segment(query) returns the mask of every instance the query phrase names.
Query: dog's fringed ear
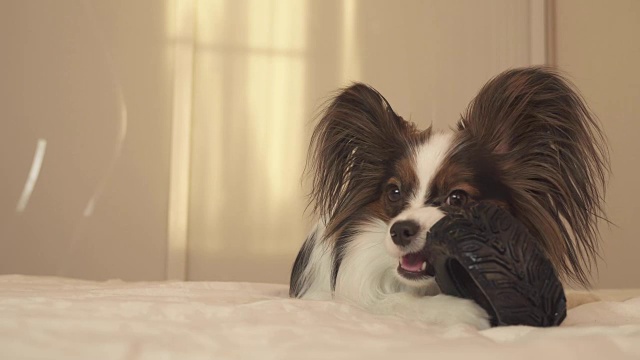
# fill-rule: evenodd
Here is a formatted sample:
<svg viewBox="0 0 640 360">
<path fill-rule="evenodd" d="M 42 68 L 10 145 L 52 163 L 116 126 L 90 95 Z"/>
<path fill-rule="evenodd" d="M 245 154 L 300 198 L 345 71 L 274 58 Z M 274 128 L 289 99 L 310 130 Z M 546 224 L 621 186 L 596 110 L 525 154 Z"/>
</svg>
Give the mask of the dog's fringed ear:
<svg viewBox="0 0 640 360">
<path fill-rule="evenodd" d="M 374 89 L 361 83 L 355 83 L 349 87 L 342 89 L 326 108 L 312 135 L 307 164 L 307 170 L 313 177 L 311 200 L 314 212 L 327 223 L 327 235 L 331 235 L 344 226 L 347 214 L 353 214 L 360 208 L 377 199 L 381 182 L 385 174 L 388 164 L 402 152 L 406 145 L 403 141 L 408 133 L 415 131 L 414 127 L 396 114 L 383 96 Z"/>
<path fill-rule="evenodd" d="M 510 184 L 512 212 L 534 233 L 562 276 L 588 286 L 591 267 L 598 252 L 598 235 L 597 220 L 605 218 L 602 206 L 609 167 L 608 150 L 605 139 L 594 117 L 572 85 L 553 70 L 541 66 L 511 70 L 500 74 L 485 85 L 470 105 L 458 127 L 462 143 L 469 141 L 489 151 L 499 164 L 505 183 Z"/>
</svg>

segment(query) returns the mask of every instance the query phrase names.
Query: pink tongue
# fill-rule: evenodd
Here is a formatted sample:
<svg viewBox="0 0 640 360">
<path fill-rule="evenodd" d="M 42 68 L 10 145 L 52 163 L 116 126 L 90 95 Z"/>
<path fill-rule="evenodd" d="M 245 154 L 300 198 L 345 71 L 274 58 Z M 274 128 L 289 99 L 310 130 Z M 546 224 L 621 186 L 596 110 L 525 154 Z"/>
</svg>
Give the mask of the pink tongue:
<svg viewBox="0 0 640 360">
<path fill-rule="evenodd" d="M 412 272 L 418 272 L 422 271 L 422 264 L 426 259 L 423 254 L 417 253 L 413 253 L 415 254 L 410 254 L 406 255 L 401 258 L 401 267 L 405 270 Z"/>
</svg>

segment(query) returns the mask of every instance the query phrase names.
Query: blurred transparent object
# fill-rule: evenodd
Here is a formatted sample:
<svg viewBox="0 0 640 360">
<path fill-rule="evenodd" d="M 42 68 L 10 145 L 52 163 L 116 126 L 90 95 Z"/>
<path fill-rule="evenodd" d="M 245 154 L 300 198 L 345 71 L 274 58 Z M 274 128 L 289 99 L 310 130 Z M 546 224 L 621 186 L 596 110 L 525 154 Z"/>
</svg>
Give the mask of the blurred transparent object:
<svg viewBox="0 0 640 360">
<path fill-rule="evenodd" d="M 0 43 L 3 49 L 0 64 L 0 177 L 0 273 L 16 273 L 71 276 L 94 278 L 161 278 L 165 238 L 158 237 L 158 250 L 150 251 L 149 262 L 160 262 L 140 271 L 131 271 L 131 255 L 142 249 L 133 242 L 145 243 L 135 235 L 144 230 L 134 228 L 133 220 L 144 211 L 136 211 L 135 201 L 144 201 L 144 194 L 135 200 L 125 193 L 136 192 L 144 178 L 124 175 L 133 158 L 122 159 L 125 145 L 137 139 L 128 137 L 128 111 L 125 90 L 121 82 L 122 68 L 116 69 L 111 51 L 120 51 L 121 38 L 112 24 L 123 21 L 117 17 L 134 7 L 102 2 L 97 5 L 88 1 L 2 1 L 0 15 Z M 158 33 L 162 35 L 163 3 L 158 2 L 138 26 L 144 26 L 157 18 Z M 160 235 L 165 231 L 166 221 L 155 225 Z M 110 32 L 105 32 L 104 20 L 109 20 Z M 135 33 L 131 36 L 132 42 L 141 35 Z M 165 155 L 160 147 L 157 156 Z M 166 192 L 157 192 L 162 198 Z M 136 102 L 134 95 L 128 100 Z"/>
</svg>

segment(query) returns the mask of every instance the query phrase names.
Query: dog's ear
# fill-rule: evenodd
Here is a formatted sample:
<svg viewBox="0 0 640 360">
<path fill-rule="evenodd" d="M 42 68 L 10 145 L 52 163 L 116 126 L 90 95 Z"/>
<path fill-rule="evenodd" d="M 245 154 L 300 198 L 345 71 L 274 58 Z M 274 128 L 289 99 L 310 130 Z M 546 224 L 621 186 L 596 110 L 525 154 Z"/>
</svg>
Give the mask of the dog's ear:
<svg viewBox="0 0 640 360">
<path fill-rule="evenodd" d="M 589 283 L 588 273 L 598 250 L 597 219 L 604 217 L 602 206 L 605 184 L 609 168 L 608 153 L 605 139 L 594 117 L 572 85 L 553 70 L 541 67 L 510 70 L 499 75 L 486 84 L 472 102 L 458 127 L 462 143 L 471 142 L 493 154 L 504 177 L 503 181 L 510 185 L 512 212 L 531 230 L 563 275 L 584 285 Z"/>
<path fill-rule="evenodd" d="M 307 163 L 307 171 L 313 175 L 311 198 L 314 212 L 323 218 L 328 225 L 327 236 L 343 227 L 347 214 L 353 214 L 360 208 L 377 199 L 380 187 L 390 163 L 402 153 L 406 147 L 407 135 L 416 131 L 413 125 L 408 123 L 395 113 L 384 97 L 374 89 L 361 83 L 355 83 L 339 92 L 327 106 L 313 133 Z"/>
</svg>

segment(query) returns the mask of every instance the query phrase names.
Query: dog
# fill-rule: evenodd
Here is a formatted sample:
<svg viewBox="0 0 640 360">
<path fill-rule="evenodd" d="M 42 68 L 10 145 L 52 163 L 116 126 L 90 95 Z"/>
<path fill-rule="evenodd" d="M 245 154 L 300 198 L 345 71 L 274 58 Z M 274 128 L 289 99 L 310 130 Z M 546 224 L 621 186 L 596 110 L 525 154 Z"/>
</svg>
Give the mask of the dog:
<svg viewBox="0 0 640 360">
<path fill-rule="evenodd" d="M 487 202 L 506 209 L 529 230 L 563 279 L 588 286 L 591 267 L 599 249 L 598 219 L 605 219 L 603 203 L 609 168 L 608 147 L 600 126 L 573 85 L 554 69 L 543 67 L 510 69 L 490 80 L 472 101 L 454 129 L 439 132 L 431 127 L 421 130 L 398 115 L 380 93 L 368 85 L 357 83 L 341 90 L 326 107 L 312 135 L 306 172 L 313 178 L 309 208 L 318 220 L 296 256 L 291 275 L 290 297 L 307 299 L 332 299 L 347 302 L 377 314 L 398 316 L 442 325 L 467 324 L 482 329 L 489 327 L 488 314 L 474 302 L 441 294 L 435 281 L 432 267 L 421 252 L 430 228 L 451 209 L 475 202 Z"/>
</svg>

